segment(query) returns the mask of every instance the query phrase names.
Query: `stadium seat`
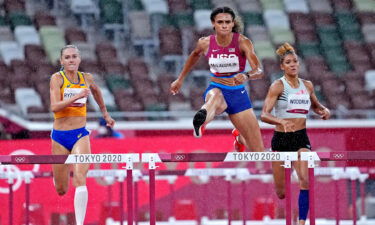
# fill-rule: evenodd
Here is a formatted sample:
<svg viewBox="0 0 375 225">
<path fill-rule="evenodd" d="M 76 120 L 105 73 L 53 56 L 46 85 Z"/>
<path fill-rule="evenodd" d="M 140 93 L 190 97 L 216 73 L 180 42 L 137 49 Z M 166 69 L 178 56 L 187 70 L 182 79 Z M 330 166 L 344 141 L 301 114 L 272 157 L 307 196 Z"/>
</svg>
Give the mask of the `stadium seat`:
<svg viewBox="0 0 375 225">
<path fill-rule="evenodd" d="M 111 93 L 108 88 L 104 87 L 101 87 L 101 91 L 102 93 L 103 99 L 108 109 L 108 111 L 116 111 L 117 109 L 117 108 L 114 97 Z M 94 111 L 100 111 L 100 109 L 98 105 L 96 104 L 95 100 L 92 95 L 89 95 L 89 98 L 88 98 L 90 106 L 96 110 Z M 113 110 L 110 110 L 111 109 Z"/>
<path fill-rule="evenodd" d="M 49 25 L 53 26 L 57 24 L 56 23 L 55 17 L 44 11 L 40 11 L 36 13 L 35 13 L 34 17 L 34 21 L 35 25 L 38 30 L 43 26 Z"/>
<path fill-rule="evenodd" d="M 289 13 L 292 12 L 296 12 L 309 13 L 309 8 L 307 3 L 306 0 L 283 0 L 285 8 L 285 11 Z"/>
<path fill-rule="evenodd" d="M 32 25 L 32 22 L 30 17 L 23 12 L 12 12 L 8 14 L 8 18 L 10 22 L 12 30 L 13 28 L 13 31 L 16 26 L 25 25 Z"/>
<path fill-rule="evenodd" d="M 368 91 L 371 91 L 375 89 L 375 70 L 370 70 L 365 72 L 365 84 L 366 84 L 365 86 Z"/>
<path fill-rule="evenodd" d="M 99 0 L 100 16 L 102 24 L 123 24 L 123 18 L 122 3 L 118 1 L 114 0 Z"/>
<path fill-rule="evenodd" d="M 375 2 L 371 0 L 353 0 L 356 8 L 359 11 L 364 11 L 371 12 L 375 12 Z"/>
<path fill-rule="evenodd" d="M 302 57 L 306 58 L 308 57 L 320 55 L 319 43 L 317 42 L 301 42 L 296 46 L 298 46 L 297 49 L 298 55 L 299 53 Z"/>
<path fill-rule="evenodd" d="M 271 42 L 266 40 L 264 41 L 255 41 L 253 42 L 255 51 L 259 59 L 270 58 L 271 58 L 275 59 L 276 57 L 275 50 Z"/>
<path fill-rule="evenodd" d="M 199 9 L 194 11 L 194 20 L 196 25 L 196 29 L 199 31 L 209 28 L 212 28 L 212 26 L 210 18 L 211 11 L 209 10 L 203 9 Z"/>
<path fill-rule="evenodd" d="M 231 8 L 232 9 L 236 11 L 238 11 L 237 8 L 237 3 L 236 5 L 235 1 L 231 0 L 211 0 L 211 2 L 213 6 L 213 8 L 223 7 L 226 6 Z"/>
<path fill-rule="evenodd" d="M 187 1 L 185 0 L 167 0 L 169 10 L 169 14 L 186 13 L 184 12 L 190 11 L 190 7 Z"/>
<path fill-rule="evenodd" d="M 99 61 L 91 60 L 82 59 L 79 70 L 85 72 L 91 73 L 93 74 L 102 75 L 103 71 L 102 67 L 101 66 L 98 62 Z"/>
<path fill-rule="evenodd" d="M 64 32 L 65 33 L 64 36 L 65 39 L 68 44 L 72 44 L 78 42 L 87 42 L 87 40 L 86 33 L 82 30 L 78 28 L 74 27 L 68 27 L 70 28 L 66 28 Z"/>
<path fill-rule="evenodd" d="M 146 11 L 130 11 L 129 14 L 130 27 L 132 42 L 134 42 L 140 40 L 151 39 L 152 37 L 150 20 L 149 15 Z"/>
<path fill-rule="evenodd" d="M 2 58 L 7 65 L 11 65 L 10 64 L 13 59 L 18 59 L 22 60 L 24 59 L 24 55 L 23 50 L 19 44 L 17 42 L 13 41 L 2 41 L 4 42 L 0 42 L 0 54 Z"/>
<path fill-rule="evenodd" d="M 328 13 L 332 13 L 333 11 L 332 7 L 329 0 L 307 0 L 307 1 L 309 4 L 311 11 L 315 12 Z"/>
<path fill-rule="evenodd" d="M 265 26 L 257 25 L 251 25 L 246 27 L 246 31 L 245 32 L 248 37 L 253 41 L 271 41 L 270 36 L 268 33 L 267 29 Z"/>
<path fill-rule="evenodd" d="M 141 0 L 143 5 L 145 9 L 149 14 L 154 13 L 159 13 L 168 14 L 169 10 L 168 5 L 166 1 L 167 0 Z"/>
<path fill-rule="evenodd" d="M 10 28 L 10 26 L 0 26 L 0 42 L 9 41 L 15 41 L 15 39 L 13 33 Z"/>
<path fill-rule="evenodd" d="M 65 46 L 66 44 L 63 30 L 56 26 L 42 26 L 39 31 L 41 38 L 42 44 L 46 52 L 48 58 L 52 64 L 57 64 L 60 58 L 60 52 L 61 48 Z"/>
<path fill-rule="evenodd" d="M 27 26 L 22 25 L 15 27 L 14 32 L 16 41 L 18 42 L 22 49 L 27 44 L 31 44 L 40 45 L 41 43 L 39 35 L 37 31 L 34 26 Z"/>
<path fill-rule="evenodd" d="M 260 0 L 260 2 L 262 6 L 263 10 L 267 11 L 268 10 L 283 10 L 284 7 L 283 6 L 282 0 Z"/>
<path fill-rule="evenodd" d="M 237 6 L 238 10 L 242 13 L 249 12 L 256 12 L 260 13 L 262 12 L 262 8 L 260 2 L 257 0 L 235 0 L 236 3 L 238 7 Z"/>
<path fill-rule="evenodd" d="M 371 42 L 375 42 L 375 22 L 372 24 L 364 24 L 362 27 L 362 32 L 364 36 L 364 39 L 365 41 L 370 43 Z"/>
<path fill-rule="evenodd" d="M 79 50 L 80 51 L 81 59 L 93 60 L 93 61 L 97 60 L 95 52 L 95 48 L 94 44 L 85 42 L 74 42 L 71 44 L 75 44 Z"/>
<path fill-rule="evenodd" d="M 258 12 L 243 12 L 241 15 L 245 26 L 254 25 L 264 25 L 264 21 L 262 15 L 262 13 Z"/>
<path fill-rule="evenodd" d="M 353 6 L 352 1 L 353 0 L 331 0 L 332 2 L 333 7 L 336 12 L 345 11 L 351 11 Z"/>
<path fill-rule="evenodd" d="M 212 9 L 212 5 L 210 1 L 211 0 L 190 0 L 190 3 L 192 7 L 195 10 L 193 11 L 205 9 L 208 10 Z"/>
<path fill-rule="evenodd" d="M 290 26 L 288 18 L 284 11 L 276 9 L 269 9 L 265 10 L 263 15 L 266 24 L 269 29 L 277 28 L 278 29 L 290 29 Z"/>
<path fill-rule="evenodd" d="M 20 108 L 23 115 L 27 115 L 27 108 L 33 106 L 44 108 L 40 97 L 38 93 L 32 88 L 17 88 L 15 91 L 15 97 L 16 103 L 19 107 Z"/>
</svg>

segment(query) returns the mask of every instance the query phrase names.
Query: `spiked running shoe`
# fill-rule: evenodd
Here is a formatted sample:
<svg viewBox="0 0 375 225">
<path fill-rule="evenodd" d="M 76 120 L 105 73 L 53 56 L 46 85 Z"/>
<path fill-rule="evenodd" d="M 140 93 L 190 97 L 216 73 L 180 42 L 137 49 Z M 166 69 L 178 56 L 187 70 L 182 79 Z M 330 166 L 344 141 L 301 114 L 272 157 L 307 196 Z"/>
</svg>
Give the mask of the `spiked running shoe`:
<svg viewBox="0 0 375 225">
<path fill-rule="evenodd" d="M 202 137 L 202 136 L 205 126 L 203 125 L 206 119 L 207 113 L 206 109 L 200 109 L 195 115 L 193 120 L 194 132 L 193 131 L 194 137 L 198 138 Z"/>
<path fill-rule="evenodd" d="M 234 149 L 238 152 L 244 152 L 246 148 L 245 145 L 239 142 L 239 136 L 240 134 L 238 130 L 237 129 L 233 129 L 232 132 L 232 134 L 235 140 L 234 141 L 233 146 L 234 144 Z"/>
</svg>

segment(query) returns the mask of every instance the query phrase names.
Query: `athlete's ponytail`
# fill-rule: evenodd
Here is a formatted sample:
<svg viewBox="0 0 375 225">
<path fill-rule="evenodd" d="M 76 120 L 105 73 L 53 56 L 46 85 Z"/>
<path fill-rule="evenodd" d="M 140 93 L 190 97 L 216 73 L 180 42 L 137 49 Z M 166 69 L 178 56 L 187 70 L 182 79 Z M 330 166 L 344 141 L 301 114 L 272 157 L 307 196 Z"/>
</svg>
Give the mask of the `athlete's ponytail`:
<svg viewBox="0 0 375 225">
<path fill-rule="evenodd" d="M 280 62 L 281 63 L 282 63 L 286 55 L 292 54 L 296 54 L 295 49 L 287 42 L 282 45 L 276 50 L 276 54 L 278 55 Z"/>
</svg>

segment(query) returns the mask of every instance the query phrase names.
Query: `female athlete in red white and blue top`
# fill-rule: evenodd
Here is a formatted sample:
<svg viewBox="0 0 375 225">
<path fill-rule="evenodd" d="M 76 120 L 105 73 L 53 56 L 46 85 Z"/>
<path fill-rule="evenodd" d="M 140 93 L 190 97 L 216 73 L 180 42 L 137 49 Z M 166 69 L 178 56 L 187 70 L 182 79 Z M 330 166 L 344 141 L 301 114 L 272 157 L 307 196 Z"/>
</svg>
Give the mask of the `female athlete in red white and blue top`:
<svg viewBox="0 0 375 225">
<path fill-rule="evenodd" d="M 262 78 L 263 74 L 259 60 L 255 54 L 253 45 L 249 39 L 240 33 L 240 25 L 233 10 L 227 7 L 220 7 L 213 10 L 210 17 L 215 34 L 205 37 L 199 39 L 196 47 L 189 56 L 179 76 L 171 85 L 170 89 L 172 94 L 178 93 L 186 77 L 194 65 L 202 55 L 206 56 L 210 66 L 211 82 L 204 95 L 204 104 L 194 117 L 193 122 L 195 137 L 201 137 L 204 126 L 208 123 L 213 120 L 214 116 L 222 113 L 227 112 L 232 123 L 241 133 L 245 138 L 249 150 L 256 151 L 264 151 L 263 144 L 258 123 L 252 108 L 251 102 L 244 85 L 246 81 Z M 248 72 L 244 72 L 246 61 L 250 64 L 252 70 Z"/>
</svg>

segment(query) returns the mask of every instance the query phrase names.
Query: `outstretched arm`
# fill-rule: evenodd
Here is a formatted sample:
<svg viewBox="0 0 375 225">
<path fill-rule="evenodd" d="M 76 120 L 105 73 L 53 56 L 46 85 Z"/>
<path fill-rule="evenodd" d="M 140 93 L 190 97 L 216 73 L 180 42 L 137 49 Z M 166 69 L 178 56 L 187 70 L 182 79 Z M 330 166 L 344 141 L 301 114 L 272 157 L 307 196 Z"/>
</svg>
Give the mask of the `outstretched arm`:
<svg viewBox="0 0 375 225">
<path fill-rule="evenodd" d="M 326 120 L 330 118 L 330 110 L 321 104 L 317 98 L 315 94 L 314 87 L 312 83 L 313 82 L 307 81 L 305 79 L 304 83 L 310 92 L 311 107 L 314 112 L 319 115 L 320 115 L 321 119 Z"/>
<path fill-rule="evenodd" d="M 182 86 L 184 80 L 193 67 L 199 59 L 202 54 L 207 50 L 209 43 L 209 37 L 203 37 L 198 40 L 196 47 L 191 53 L 186 61 L 186 62 L 181 72 L 178 77 L 171 85 L 170 90 L 172 94 L 177 94 Z"/>
<path fill-rule="evenodd" d="M 95 83 L 92 75 L 88 73 L 86 73 L 84 74 L 85 80 L 91 91 L 95 100 L 97 103 L 102 113 L 104 119 L 105 119 L 107 123 L 106 125 L 110 127 L 113 127 L 115 123 L 116 122 L 112 119 L 107 110 L 103 99 L 102 93 L 99 87 Z"/>
</svg>

